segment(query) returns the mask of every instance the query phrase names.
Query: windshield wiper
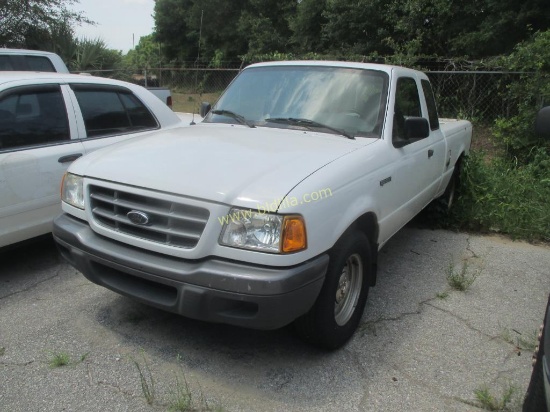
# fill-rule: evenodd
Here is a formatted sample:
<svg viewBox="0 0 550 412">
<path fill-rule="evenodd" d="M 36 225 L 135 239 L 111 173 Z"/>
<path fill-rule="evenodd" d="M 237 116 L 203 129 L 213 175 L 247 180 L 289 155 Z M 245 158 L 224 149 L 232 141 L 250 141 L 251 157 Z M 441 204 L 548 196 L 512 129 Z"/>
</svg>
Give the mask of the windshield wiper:
<svg viewBox="0 0 550 412">
<path fill-rule="evenodd" d="M 211 113 L 218 115 L 220 115 L 230 117 L 238 121 L 238 122 L 251 128 L 255 128 L 255 125 L 253 124 L 244 117 L 232 111 L 228 110 L 212 110 Z"/>
<path fill-rule="evenodd" d="M 315 128 L 323 128 L 344 136 L 350 139 L 355 139 L 355 137 L 343 130 L 329 126 L 325 124 L 308 119 L 300 118 L 266 118 L 265 122 L 283 123 L 301 126 L 303 126 L 310 129 Z"/>
</svg>

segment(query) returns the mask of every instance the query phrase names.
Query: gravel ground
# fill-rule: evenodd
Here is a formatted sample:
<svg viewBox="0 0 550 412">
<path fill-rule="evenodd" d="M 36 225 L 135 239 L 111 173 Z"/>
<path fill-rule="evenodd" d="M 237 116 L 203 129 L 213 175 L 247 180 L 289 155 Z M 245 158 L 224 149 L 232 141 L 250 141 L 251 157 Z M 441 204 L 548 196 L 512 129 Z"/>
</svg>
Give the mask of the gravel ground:
<svg viewBox="0 0 550 412">
<path fill-rule="evenodd" d="M 380 252 L 378 286 L 372 288 L 360 329 L 343 349 L 329 353 L 308 346 L 295 337 L 290 327 L 275 331 L 263 332 L 190 320 L 143 305 L 91 283 L 59 257 L 51 240 L 47 239 L 0 253 L 0 411 L 175 411 L 176 401 L 185 401 L 185 394 L 191 395 L 191 405 L 198 410 L 257 411 L 481 411 L 474 391 L 485 388 L 499 401 L 507 389 L 513 391 L 509 409 L 518 411 L 530 376 L 534 334 L 541 322 L 550 287 L 550 248 L 499 238 L 405 227 Z M 449 287 L 447 274 L 463 272 L 469 277 L 476 277 L 469 289 L 460 292 Z M 55 357 L 68 356 L 67 366 L 50 365 Z"/>
</svg>

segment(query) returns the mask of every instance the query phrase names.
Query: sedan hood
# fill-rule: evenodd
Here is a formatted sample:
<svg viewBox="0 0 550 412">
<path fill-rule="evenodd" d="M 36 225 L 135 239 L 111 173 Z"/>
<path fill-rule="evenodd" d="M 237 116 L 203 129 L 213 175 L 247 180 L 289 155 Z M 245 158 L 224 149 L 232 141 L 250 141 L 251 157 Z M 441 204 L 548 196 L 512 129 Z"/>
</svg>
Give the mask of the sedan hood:
<svg viewBox="0 0 550 412">
<path fill-rule="evenodd" d="M 216 124 L 201 124 L 194 126 L 153 133 L 126 141 L 97 151 L 80 159 L 71 166 L 70 171 L 79 175 L 211 201 L 235 206 L 252 207 L 281 199 L 297 184 L 320 168 L 340 157 L 374 141 L 370 139 L 351 140 L 341 136 L 297 130 L 269 128 L 250 128 L 238 125 Z"/>
</svg>

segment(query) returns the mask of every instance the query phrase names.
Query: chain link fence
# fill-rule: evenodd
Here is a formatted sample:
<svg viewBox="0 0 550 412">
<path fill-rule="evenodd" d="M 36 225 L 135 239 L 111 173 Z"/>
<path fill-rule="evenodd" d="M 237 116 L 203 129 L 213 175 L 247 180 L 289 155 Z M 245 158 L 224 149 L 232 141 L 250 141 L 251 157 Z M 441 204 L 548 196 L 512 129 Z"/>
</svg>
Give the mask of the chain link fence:
<svg viewBox="0 0 550 412">
<path fill-rule="evenodd" d="M 524 73 L 514 72 L 470 71 L 427 71 L 435 93 L 440 117 L 469 119 L 478 122 L 489 123 L 500 117 L 508 117 L 517 113 L 517 102 L 510 99 L 507 92 L 508 85 L 517 82 Z M 242 69 L 242 65 L 229 64 L 219 68 L 197 67 L 94 71 L 89 73 L 100 76 L 110 77 L 135 83 L 148 87 L 162 87 L 169 88 L 173 93 L 174 111 L 196 111 L 201 101 L 205 100 L 214 103 L 222 92 Z"/>
<path fill-rule="evenodd" d="M 431 71 L 426 73 L 430 79 L 438 104 L 438 109 L 440 117 L 468 119 L 479 122 L 491 122 L 500 117 L 509 117 L 517 114 L 518 101 L 514 101 L 509 97 L 508 90 L 509 85 L 520 80 L 525 73 L 513 72 L 466 71 Z"/>
</svg>

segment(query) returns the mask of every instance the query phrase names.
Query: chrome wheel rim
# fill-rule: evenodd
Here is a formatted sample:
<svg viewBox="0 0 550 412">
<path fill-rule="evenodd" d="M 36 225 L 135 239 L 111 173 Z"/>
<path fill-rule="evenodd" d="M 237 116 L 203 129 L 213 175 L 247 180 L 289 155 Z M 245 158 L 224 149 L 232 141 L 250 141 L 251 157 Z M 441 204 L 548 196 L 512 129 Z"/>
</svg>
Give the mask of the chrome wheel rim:
<svg viewBox="0 0 550 412">
<path fill-rule="evenodd" d="M 359 254 L 353 254 L 348 257 L 342 269 L 338 282 L 336 290 L 334 314 L 336 323 L 340 326 L 344 326 L 350 319 L 355 311 L 359 297 L 363 280 L 363 267 L 361 258 Z"/>
</svg>

